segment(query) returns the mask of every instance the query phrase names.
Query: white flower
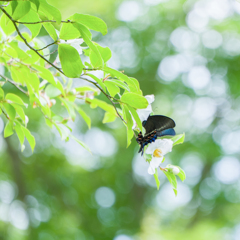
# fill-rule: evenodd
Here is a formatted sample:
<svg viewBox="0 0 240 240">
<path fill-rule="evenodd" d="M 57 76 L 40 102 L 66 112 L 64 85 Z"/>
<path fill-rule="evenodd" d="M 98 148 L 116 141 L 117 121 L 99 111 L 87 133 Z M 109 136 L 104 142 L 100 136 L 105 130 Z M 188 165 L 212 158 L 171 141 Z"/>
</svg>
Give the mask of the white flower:
<svg viewBox="0 0 240 240">
<path fill-rule="evenodd" d="M 142 109 L 137 109 L 137 112 L 139 117 L 142 123 L 145 119 L 146 121 L 148 117 L 152 112 L 152 108 L 151 103 L 154 102 L 155 98 L 154 95 L 146 95 L 145 97 L 147 100 L 149 104 L 147 107 L 148 108 Z M 134 130 L 137 126 L 137 125 L 134 119 L 133 120 L 134 124 L 133 123 L 133 128 Z"/>
<path fill-rule="evenodd" d="M 169 139 L 157 139 L 157 140 L 149 145 L 145 152 L 147 153 L 145 154 L 151 154 L 152 156 L 152 160 L 150 161 L 150 165 L 148 169 L 148 173 L 152 175 L 155 173 L 155 169 L 159 167 L 163 160 L 165 154 L 172 151 L 173 143 L 173 141 Z"/>
</svg>

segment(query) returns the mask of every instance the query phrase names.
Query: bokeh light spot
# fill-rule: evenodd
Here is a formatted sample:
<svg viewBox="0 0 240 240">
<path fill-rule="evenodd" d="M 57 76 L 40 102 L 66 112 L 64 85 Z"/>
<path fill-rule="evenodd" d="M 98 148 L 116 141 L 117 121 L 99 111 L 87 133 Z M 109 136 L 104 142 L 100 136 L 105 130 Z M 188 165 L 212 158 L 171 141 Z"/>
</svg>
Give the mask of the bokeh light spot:
<svg viewBox="0 0 240 240">
<path fill-rule="evenodd" d="M 108 208 L 112 206 L 115 202 L 115 194 L 112 189 L 111 189 L 107 187 L 101 187 L 97 189 L 95 193 L 95 199 L 99 206 L 103 207 L 104 208 Z"/>
</svg>

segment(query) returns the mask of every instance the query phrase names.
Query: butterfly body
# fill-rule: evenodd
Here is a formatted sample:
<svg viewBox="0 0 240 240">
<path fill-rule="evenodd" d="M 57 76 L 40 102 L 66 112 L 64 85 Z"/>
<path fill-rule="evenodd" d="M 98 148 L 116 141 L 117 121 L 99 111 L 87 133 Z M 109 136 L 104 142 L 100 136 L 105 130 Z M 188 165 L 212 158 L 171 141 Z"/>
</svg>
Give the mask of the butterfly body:
<svg viewBox="0 0 240 240">
<path fill-rule="evenodd" d="M 143 121 L 142 124 L 146 131 L 145 135 L 143 136 L 141 132 L 139 133 L 137 139 L 135 140 L 139 143 L 140 147 L 139 152 L 142 152 L 142 156 L 144 151 L 144 147 L 150 143 L 154 142 L 157 138 L 157 137 L 168 136 L 166 135 L 173 136 L 175 135 L 175 131 L 173 128 L 176 126 L 174 121 L 170 118 L 162 115 L 152 115 L 154 116 L 149 116 L 147 120 Z"/>
</svg>

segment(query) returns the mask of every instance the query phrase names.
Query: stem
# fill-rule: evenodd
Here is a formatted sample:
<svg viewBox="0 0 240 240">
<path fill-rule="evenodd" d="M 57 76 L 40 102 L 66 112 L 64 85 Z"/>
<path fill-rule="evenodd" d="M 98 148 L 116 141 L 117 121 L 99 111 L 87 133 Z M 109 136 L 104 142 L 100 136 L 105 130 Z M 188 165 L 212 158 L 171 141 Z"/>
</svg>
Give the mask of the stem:
<svg viewBox="0 0 240 240">
<path fill-rule="evenodd" d="M 3 7 L 0 6 L 0 8 L 3 12 L 12 22 L 17 32 L 20 37 L 29 48 L 33 51 L 41 58 L 50 65 L 58 71 L 64 75 L 65 75 L 62 70 L 49 61 L 42 55 L 37 51 L 40 51 L 42 49 L 38 50 L 37 50 L 32 47 L 23 36 L 18 28 L 16 23 L 25 24 L 29 24 L 31 23 L 19 22 L 15 20 L 5 11 Z M 119 113 L 113 101 L 111 100 L 113 99 L 119 102 L 119 100 L 112 97 L 106 93 L 105 93 L 103 89 L 97 85 L 98 84 L 90 80 L 83 78 L 80 77 L 80 79 L 82 79 L 91 83 L 97 87 L 109 100 L 113 106 L 117 114 L 122 121 L 126 124 L 126 122 Z M 32 23 L 33 24 L 48 22 L 57 22 L 53 20 L 46 20 L 44 21 Z M 92 71 L 95 70 L 100 70 L 98 69 L 90 69 L 84 68 L 84 70 Z M 69 20 L 65 21 L 61 21 L 61 22 L 66 23 L 73 23 Z M 43 48 L 45 48 L 57 42 L 54 42 Z"/>
<path fill-rule="evenodd" d="M 46 46 L 40 49 L 35 49 L 36 51 L 40 51 L 45 49 L 50 46 L 55 44 L 56 43 L 58 42 L 56 41 L 52 42 L 54 43 L 49 44 Z"/>
<path fill-rule="evenodd" d="M 23 89 L 18 86 L 18 84 L 4 76 L 0 74 L 0 78 L 1 77 L 4 79 L 6 79 L 4 80 L 12 84 L 13 85 L 23 93 L 28 96 L 28 92 L 24 91 Z"/>
<path fill-rule="evenodd" d="M 3 12 L 12 22 L 17 32 L 20 37 L 28 47 L 32 50 L 41 58 L 46 62 L 56 69 L 63 74 L 63 72 L 57 67 L 52 63 L 49 61 L 35 49 L 31 46 L 23 36 L 17 26 L 16 21 L 3 9 L 5 8 L 0 7 L 0 8 Z"/>
<path fill-rule="evenodd" d="M 24 22 L 13 20 L 15 23 L 24 24 L 35 24 L 46 23 L 50 23 L 48 22 L 52 23 L 56 23 L 56 21 L 54 20 L 46 20 L 35 22 Z M 74 23 L 74 21 L 68 20 L 66 21 L 61 21 L 61 23 Z"/>
<path fill-rule="evenodd" d="M 112 104 L 115 109 L 115 110 L 117 114 L 124 123 L 126 123 L 125 121 L 120 114 L 117 109 L 114 103 L 111 98 L 112 98 L 111 96 L 104 92 L 104 90 L 97 85 L 98 84 L 88 79 L 81 77 L 79 78 L 82 79 L 91 83 L 97 87 L 109 100 Z M 117 98 L 116 100 L 118 101 Z"/>
</svg>

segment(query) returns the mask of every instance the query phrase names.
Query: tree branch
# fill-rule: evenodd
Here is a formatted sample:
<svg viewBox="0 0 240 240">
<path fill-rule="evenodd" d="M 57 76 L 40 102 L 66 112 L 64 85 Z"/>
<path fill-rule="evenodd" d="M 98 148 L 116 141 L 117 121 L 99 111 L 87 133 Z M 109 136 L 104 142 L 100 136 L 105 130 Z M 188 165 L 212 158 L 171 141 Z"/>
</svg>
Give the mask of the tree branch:
<svg viewBox="0 0 240 240">
<path fill-rule="evenodd" d="M 12 20 L 16 23 L 23 24 L 35 24 L 46 23 L 51 22 L 52 23 L 56 23 L 56 21 L 54 20 L 46 20 L 35 22 L 22 22 L 14 20 Z M 68 20 L 66 21 L 61 21 L 61 23 L 74 23 L 74 21 Z"/>
<path fill-rule="evenodd" d="M 13 85 L 23 93 L 26 95 L 28 95 L 28 92 L 25 91 L 17 85 L 18 84 L 8 78 L 0 74 L 0 78 L 1 77 L 7 81 L 8 82 L 12 84 Z"/>
<path fill-rule="evenodd" d="M 109 100 L 115 109 L 116 112 L 120 119 L 126 124 L 125 120 L 124 120 L 118 111 L 114 103 L 111 98 L 113 98 L 105 92 L 104 91 L 102 88 L 97 85 L 98 84 L 88 79 L 81 77 L 79 78 L 82 79 L 91 83 L 97 87 Z M 117 101 L 119 100 L 117 99 L 116 99 Z"/>
<path fill-rule="evenodd" d="M 0 8 L 7 17 L 11 20 L 14 25 L 15 28 L 17 32 L 20 37 L 31 50 L 32 50 L 40 57 L 46 62 L 53 67 L 63 74 L 63 72 L 57 67 L 52 63 L 49 61 L 35 49 L 31 46 L 23 36 L 18 28 L 16 24 L 16 22 L 1 6 Z"/>
<path fill-rule="evenodd" d="M 20 37 L 31 50 L 32 50 L 40 57 L 46 62 L 58 71 L 64 75 L 65 75 L 62 70 L 49 61 L 42 55 L 38 52 L 39 50 L 34 49 L 27 41 L 23 36 L 17 26 L 16 23 L 21 23 L 23 22 L 18 22 L 11 17 L 1 6 L 0 8 L 3 12 L 12 22 L 17 32 Z M 111 100 L 113 99 L 117 101 L 120 101 L 117 99 L 115 99 L 106 93 L 105 93 L 103 89 L 97 85 L 98 84 L 88 79 L 82 78 L 80 76 L 80 79 L 82 79 L 91 83 L 97 87 L 109 100 L 113 106 L 117 114 L 124 123 L 126 124 L 125 120 L 122 117 L 118 111 L 113 101 Z M 84 70 L 100 70 L 98 69 L 88 69 L 84 68 Z M 64 21 L 62 22 L 71 23 L 70 19 L 66 21 Z M 55 22 L 57 21 L 50 20 L 45 21 L 48 22 Z M 37 22 L 35 23 L 39 23 L 41 22 Z M 55 42 L 51 44 L 51 45 L 55 43 Z M 44 22 L 43 20 L 42 22 Z M 48 47 L 47 45 L 46 47 Z"/>
<path fill-rule="evenodd" d="M 36 51 L 40 51 L 45 49 L 52 45 L 54 45 L 54 44 L 58 42 L 56 41 L 52 42 L 54 43 L 49 44 L 44 47 L 40 49 L 35 49 Z"/>
</svg>

